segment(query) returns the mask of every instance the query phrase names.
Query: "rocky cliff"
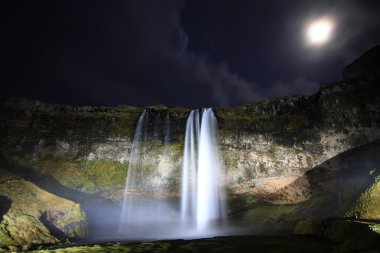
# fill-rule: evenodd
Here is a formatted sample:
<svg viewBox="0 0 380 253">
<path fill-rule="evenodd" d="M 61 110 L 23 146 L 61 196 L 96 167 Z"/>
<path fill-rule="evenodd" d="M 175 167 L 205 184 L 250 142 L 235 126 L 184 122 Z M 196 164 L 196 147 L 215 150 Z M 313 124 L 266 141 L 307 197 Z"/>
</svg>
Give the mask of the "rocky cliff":
<svg viewBox="0 0 380 253">
<path fill-rule="evenodd" d="M 344 82 L 322 85 L 318 93 L 310 97 L 300 96 L 288 97 L 270 101 L 262 101 L 232 108 L 214 108 L 219 124 L 219 138 L 220 150 L 227 175 L 227 186 L 231 191 L 239 194 L 244 193 L 261 198 L 268 198 L 282 203 L 302 201 L 311 196 L 307 180 L 300 178 L 308 170 L 345 151 L 379 139 L 380 106 L 379 87 L 377 81 L 357 80 L 357 75 L 351 80 L 346 73 Z M 120 200 L 128 168 L 128 164 L 136 123 L 143 109 L 123 106 L 113 108 L 99 107 L 75 107 L 49 104 L 23 99 L 4 99 L 1 104 L 1 153 L 7 160 L 24 166 L 39 173 L 50 175 L 64 185 L 80 191 L 97 194 L 116 201 Z M 175 195 L 179 188 L 182 159 L 185 121 L 190 110 L 183 108 L 167 108 L 163 106 L 154 106 L 149 108 L 150 121 L 147 131 L 151 133 L 147 143 L 147 156 L 145 169 L 157 171 L 150 179 L 151 192 Z M 162 131 L 158 131 L 159 136 L 154 136 L 158 129 L 162 129 L 165 116 L 170 113 L 170 140 L 169 155 L 163 156 L 164 143 Z M 296 195 L 274 197 L 271 192 L 299 179 L 300 188 Z M 359 59 L 353 63 L 353 67 L 364 60 Z M 346 69 L 352 69 L 349 65 Z"/>
<path fill-rule="evenodd" d="M 229 195 L 231 215 L 244 216 L 253 220 L 261 215 L 257 208 L 258 203 L 265 203 L 260 210 L 268 210 L 264 205 L 269 205 L 272 213 L 276 209 L 273 219 L 300 212 L 302 203 L 312 203 L 320 191 L 316 185 L 325 180 L 320 174 L 337 170 L 344 174 L 345 167 L 331 164 L 324 170 L 317 169 L 346 151 L 374 143 L 380 139 L 380 86 L 378 54 L 380 47 L 375 47 L 343 70 L 343 82 L 323 84 L 318 92 L 311 96 L 292 96 L 269 101 L 261 101 L 231 108 L 214 108 L 219 126 L 219 147 L 223 166 L 226 172 L 226 185 Z M 121 202 L 137 120 L 144 109 L 126 106 L 112 107 L 76 107 L 52 104 L 16 98 L 7 98 L 0 102 L 0 152 L 2 161 L 12 167 L 11 171 L 20 175 L 34 174 L 52 180 L 69 189 L 111 200 L 116 203 Z M 184 135 L 186 119 L 190 110 L 185 108 L 168 108 L 162 105 L 147 107 L 150 121 L 147 130 L 150 137 L 145 141 L 146 151 L 144 163 L 141 168 L 146 183 L 143 192 L 161 197 L 178 197 L 180 185 Z M 169 137 L 162 134 L 168 114 L 170 121 Z M 355 201 L 350 198 L 343 205 L 346 211 L 353 207 Z M 358 197 L 371 183 L 357 190 Z M 370 151 L 379 154 L 377 147 Z"/>
</svg>

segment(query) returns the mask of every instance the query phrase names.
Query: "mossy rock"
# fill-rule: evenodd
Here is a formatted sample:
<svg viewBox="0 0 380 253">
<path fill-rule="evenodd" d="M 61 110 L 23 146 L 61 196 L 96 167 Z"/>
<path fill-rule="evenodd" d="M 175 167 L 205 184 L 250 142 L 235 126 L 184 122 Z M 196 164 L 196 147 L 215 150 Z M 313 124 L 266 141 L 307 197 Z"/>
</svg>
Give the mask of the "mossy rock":
<svg viewBox="0 0 380 253">
<path fill-rule="evenodd" d="M 16 176 L 4 170 L 0 170 L 0 195 L 9 199 L 11 204 L 3 215 L 0 225 L 0 245 L 17 245 L 57 243 L 75 237 L 86 238 L 87 230 L 87 219 L 79 204 L 73 202 L 56 196 L 50 193 L 45 191 L 32 183 Z M 3 201 L 0 205 L 4 205 Z"/>
<path fill-rule="evenodd" d="M 87 161 L 83 159 L 75 159 L 71 157 L 48 155 L 36 160 L 29 156 L 19 157 L 15 156 L 11 158 L 11 163 L 17 166 L 21 166 L 29 170 L 34 173 L 51 176 L 63 185 L 86 193 L 95 193 L 101 195 L 108 192 L 117 192 L 124 188 L 126 178 L 128 170 L 128 163 L 123 163 L 116 161 L 105 160 L 91 161 Z"/>
<path fill-rule="evenodd" d="M 317 220 L 307 219 L 302 220 L 298 221 L 294 229 L 294 234 L 299 235 L 318 235 L 320 232 L 320 228 L 321 222 Z"/>
<path fill-rule="evenodd" d="M 356 220 L 351 220 L 338 219 L 334 220 L 326 220 L 321 222 L 320 231 L 320 235 L 324 237 L 332 240 L 339 243 L 339 247 L 336 248 L 335 252 L 341 252 L 370 249 L 370 248 L 379 246 L 380 239 L 380 235 L 374 228 L 375 224 L 371 222 Z"/>
<path fill-rule="evenodd" d="M 380 176 L 376 177 L 375 181 L 360 197 L 357 201 L 354 207 L 346 213 L 346 217 L 356 217 L 364 219 L 374 219 L 379 220 L 380 218 Z"/>
</svg>

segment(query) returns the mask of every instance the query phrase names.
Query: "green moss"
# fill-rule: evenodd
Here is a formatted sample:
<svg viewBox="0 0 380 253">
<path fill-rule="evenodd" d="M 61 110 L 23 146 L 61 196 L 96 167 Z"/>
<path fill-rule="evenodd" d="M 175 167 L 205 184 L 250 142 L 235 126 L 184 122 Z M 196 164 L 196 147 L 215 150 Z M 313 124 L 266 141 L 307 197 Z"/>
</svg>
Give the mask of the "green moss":
<svg viewBox="0 0 380 253">
<path fill-rule="evenodd" d="M 38 173 L 52 176 L 64 185 L 84 192 L 93 193 L 100 191 L 123 188 L 128 169 L 128 163 L 122 163 L 115 161 L 104 160 L 96 161 L 92 161 L 76 160 L 69 157 L 48 155 L 35 161 L 31 156 L 26 156 L 21 158 L 17 157 L 12 158 L 14 163 L 18 164 L 31 169 Z"/>
<path fill-rule="evenodd" d="M 371 224 L 370 226 L 371 230 L 379 234 L 380 234 L 380 224 Z"/>
<path fill-rule="evenodd" d="M 262 173 L 264 173 L 268 171 L 268 170 L 265 164 L 264 163 L 260 163 L 259 166 L 259 171 Z"/>
<path fill-rule="evenodd" d="M 261 123 L 270 120 L 271 116 L 264 115 L 257 113 L 250 113 L 246 111 L 240 107 L 233 108 L 222 108 L 215 110 L 218 119 L 218 123 L 220 126 L 221 131 L 220 132 L 221 135 L 233 135 L 237 133 L 242 130 L 250 132 L 260 129 Z"/>
<path fill-rule="evenodd" d="M 83 162 L 81 168 L 82 170 L 85 169 L 85 173 L 87 177 L 93 179 L 97 186 L 104 188 L 113 188 L 122 186 L 125 182 L 126 177 L 128 169 L 128 163 L 121 163 L 116 161 L 104 160 L 94 161 Z"/>
<path fill-rule="evenodd" d="M 269 227 L 271 231 L 282 230 L 287 230 L 291 231 L 294 227 L 299 217 L 295 217 L 295 214 L 300 207 L 300 205 L 296 204 L 286 205 L 276 204 L 272 204 L 265 202 L 252 199 L 252 197 L 248 196 L 244 199 L 241 195 L 235 202 L 229 202 L 229 208 L 234 208 L 230 210 L 232 219 L 235 219 L 237 222 L 256 230 L 256 229 L 260 230 L 262 229 L 267 230 Z M 240 200 L 240 203 L 237 201 Z"/>
<path fill-rule="evenodd" d="M 79 237 L 84 237 L 86 233 L 87 220 L 86 216 L 82 211 L 79 204 L 76 204 L 70 201 L 56 196 L 38 187 L 32 183 L 15 176 L 15 179 L 9 180 L 8 172 L 0 170 L 0 195 L 9 198 L 12 203 L 0 225 L 0 245 L 22 245 L 26 243 L 38 244 L 45 243 L 57 243 L 59 241 L 46 227 L 41 219 L 42 215 L 48 213 L 64 214 L 59 216 L 53 222 L 56 227 L 64 232 L 69 236 L 75 235 Z M 70 226 L 69 230 L 65 230 L 67 224 L 78 224 L 75 226 Z"/>
<path fill-rule="evenodd" d="M 0 245 L 12 245 L 14 243 L 14 239 L 11 238 L 8 231 L 2 226 L 0 226 Z"/>
<path fill-rule="evenodd" d="M 380 176 L 379 176 L 375 178 L 375 182 L 363 193 L 357 201 L 354 207 L 347 212 L 345 216 L 348 217 L 353 217 L 356 215 L 361 218 L 368 219 L 380 219 Z"/>
<path fill-rule="evenodd" d="M 293 133 L 298 131 L 302 131 L 304 128 L 308 128 L 310 125 L 311 124 L 309 119 L 305 116 L 301 115 L 286 115 L 286 119 L 288 122 L 287 121 L 286 131 L 289 133 Z"/>
<path fill-rule="evenodd" d="M 309 116 L 308 112 L 302 110 L 294 114 L 290 113 L 286 113 L 278 115 L 263 114 L 255 112 L 251 112 L 241 107 L 236 108 L 220 109 L 217 110 L 218 121 L 221 137 L 237 137 L 241 134 L 248 134 L 252 133 L 257 134 L 262 134 L 275 133 L 273 136 L 273 141 L 284 146 L 293 146 L 294 141 L 293 137 L 295 136 L 300 140 L 314 138 L 316 130 L 314 128 L 316 123 L 311 114 Z"/>
<path fill-rule="evenodd" d="M 369 222 L 365 222 L 353 220 L 326 220 L 321 222 L 321 228 L 320 226 L 321 235 L 334 241 L 341 243 L 340 244 L 336 251 L 339 252 L 353 252 L 356 250 L 360 250 L 367 249 L 372 247 L 377 246 L 380 239 L 380 235 L 371 229 L 373 223 Z"/>
<path fill-rule="evenodd" d="M 294 234 L 301 235 L 318 235 L 319 233 L 321 222 L 317 220 L 307 219 L 303 220 L 298 221 L 294 229 Z"/>
</svg>

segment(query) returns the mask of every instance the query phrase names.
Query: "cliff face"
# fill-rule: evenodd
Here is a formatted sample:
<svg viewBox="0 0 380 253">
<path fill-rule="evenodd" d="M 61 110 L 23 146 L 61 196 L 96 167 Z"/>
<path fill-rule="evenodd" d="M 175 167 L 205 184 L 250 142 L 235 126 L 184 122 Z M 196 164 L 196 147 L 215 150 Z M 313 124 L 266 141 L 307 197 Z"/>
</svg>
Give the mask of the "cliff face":
<svg viewBox="0 0 380 253">
<path fill-rule="evenodd" d="M 310 97 L 289 97 L 271 101 L 264 101 L 233 108 L 215 108 L 215 114 L 218 119 L 220 152 L 227 175 L 227 187 L 233 193 L 250 195 L 254 198 L 265 199 L 281 203 L 290 203 L 302 201 L 310 197 L 309 183 L 301 177 L 306 171 L 347 150 L 372 142 L 380 137 L 380 115 L 379 84 L 372 82 L 357 81 L 323 85 L 318 93 Z M 44 104 L 40 102 L 16 99 L 6 99 L 1 106 L 1 153 L 8 161 L 28 168 L 36 172 L 52 176 L 64 185 L 80 191 L 97 194 L 117 201 L 121 199 L 128 168 L 134 130 L 142 109 L 127 107 L 106 108 L 74 107 Z M 182 108 L 151 107 L 149 112 L 150 120 L 148 131 L 151 137 L 146 141 L 145 171 L 148 187 L 144 190 L 163 195 L 176 195 L 179 189 L 182 160 L 185 123 L 189 110 Z M 170 143 L 165 156 L 162 130 L 166 113 L 170 115 Z M 299 189 L 275 196 L 271 193 L 299 179 Z"/>
<path fill-rule="evenodd" d="M 318 93 L 310 97 L 302 96 L 287 97 L 269 101 L 262 101 L 231 108 L 214 108 L 219 126 L 219 147 L 223 166 L 226 172 L 226 184 L 229 194 L 231 214 L 260 201 L 272 204 L 288 204 L 303 203 L 313 197 L 315 183 L 308 173 L 325 162 L 348 150 L 372 143 L 380 139 L 380 95 L 379 64 L 372 55 L 378 51 L 378 47 L 345 68 L 343 82 L 322 85 Z M 42 103 L 38 101 L 8 98 L 0 102 L 0 153 L 3 161 L 16 167 L 23 167 L 23 174 L 29 172 L 50 177 L 64 186 L 81 192 L 93 194 L 119 202 L 122 198 L 136 123 L 143 109 L 125 106 L 113 107 L 75 107 Z M 147 131 L 150 137 L 145 141 L 146 153 L 141 169 L 144 183 L 142 191 L 159 197 L 178 196 L 180 186 L 185 123 L 190 110 L 185 108 L 168 108 L 164 106 L 148 107 L 149 121 Z M 164 136 L 163 130 L 168 113 L 170 117 L 170 125 L 169 137 Z"/>
<path fill-rule="evenodd" d="M 378 83 L 360 82 L 347 83 L 343 82 L 334 84 L 323 85 L 318 93 L 311 97 L 291 97 L 274 101 L 268 101 L 249 105 L 239 108 L 237 112 L 231 112 L 231 119 L 226 116 L 230 112 L 226 109 L 221 113 L 217 110 L 221 118 L 221 137 L 222 150 L 228 174 L 229 185 L 234 189 L 250 192 L 260 192 L 265 191 L 266 186 L 262 186 L 263 182 L 274 180 L 277 186 L 277 178 L 287 178 L 295 180 L 301 177 L 305 172 L 331 158 L 345 151 L 374 141 L 379 139 L 380 100 L 378 95 L 380 91 Z M 288 201 L 293 202 L 301 201 L 310 196 L 307 183 L 302 180 L 301 188 L 303 189 L 298 199 L 293 197 Z M 286 199 L 278 199 L 283 203 Z M 234 127 L 234 123 L 237 131 L 233 132 Z"/>
</svg>

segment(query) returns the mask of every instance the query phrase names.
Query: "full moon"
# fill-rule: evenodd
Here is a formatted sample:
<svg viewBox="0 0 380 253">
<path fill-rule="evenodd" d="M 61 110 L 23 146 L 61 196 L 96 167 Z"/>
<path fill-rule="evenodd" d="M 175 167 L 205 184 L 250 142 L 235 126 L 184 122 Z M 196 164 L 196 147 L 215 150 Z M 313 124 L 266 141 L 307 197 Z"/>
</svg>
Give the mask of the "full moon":
<svg viewBox="0 0 380 253">
<path fill-rule="evenodd" d="M 306 35 L 309 44 L 317 46 L 320 45 L 324 44 L 330 40 L 334 26 L 333 21 L 327 18 L 322 18 L 312 22 L 307 26 Z"/>
</svg>

